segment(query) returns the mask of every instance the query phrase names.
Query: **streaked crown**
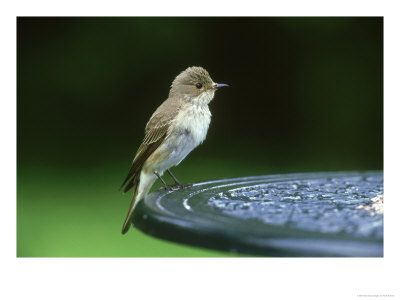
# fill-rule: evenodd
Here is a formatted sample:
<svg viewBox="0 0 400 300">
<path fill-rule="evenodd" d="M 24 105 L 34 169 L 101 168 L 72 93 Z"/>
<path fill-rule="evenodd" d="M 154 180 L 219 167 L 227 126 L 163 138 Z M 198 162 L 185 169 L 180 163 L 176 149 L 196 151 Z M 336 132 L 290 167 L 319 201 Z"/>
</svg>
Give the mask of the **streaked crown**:
<svg viewBox="0 0 400 300">
<path fill-rule="evenodd" d="M 190 67 L 183 71 L 176 77 L 172 83 L 170 92 L 170 96 L 177 96 L 193 98 L 199 97 L 203 92 L 212 93 L 216 90 L 212 88 L 215 84 L 211 78 L 209 74 L 204 68 L 200 67 Z"/>
</svg>

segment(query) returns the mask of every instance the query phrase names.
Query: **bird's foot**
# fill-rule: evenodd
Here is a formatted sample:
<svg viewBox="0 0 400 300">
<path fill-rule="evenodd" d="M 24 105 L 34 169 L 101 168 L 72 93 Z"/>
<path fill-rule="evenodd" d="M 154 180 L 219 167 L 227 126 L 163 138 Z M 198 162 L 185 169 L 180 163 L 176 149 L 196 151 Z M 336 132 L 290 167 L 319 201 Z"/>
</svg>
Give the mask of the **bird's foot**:
<svg viewBox="0 0 400 300">
<path fill-rule="evenodd" d="M 179 186 L 173 185 L 166 185 L 162 187 L 161 186 L 160 190 L 166 190 L 168 191 L 179 190 Z"/>
<path fill-rule="evenodd" d="M 159 188 L 162 189 L 170 191 L 185 189 L 190 187 L 194 184 L 186 184 L 186 185 L 175 183 L 177 184 L 169 185 L 164 185 L 166 186 Z"/>
<path fill-rule="evenodd" d="M 189 188 L 193 186 L 193 184 L 185 184 L 187 185 L 183 185 L 183 187 L 184 189 Z"/>
</svg>

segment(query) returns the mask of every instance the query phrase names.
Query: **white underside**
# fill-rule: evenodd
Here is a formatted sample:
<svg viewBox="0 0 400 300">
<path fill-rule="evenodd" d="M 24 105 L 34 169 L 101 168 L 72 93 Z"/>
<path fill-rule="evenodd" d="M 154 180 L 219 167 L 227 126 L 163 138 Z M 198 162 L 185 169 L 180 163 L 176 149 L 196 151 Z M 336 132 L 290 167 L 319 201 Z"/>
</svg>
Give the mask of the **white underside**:
<svg viewBox="0 0 400 300">
<path fill-rule="evenodd" d="M 172 132 L 166 140 L 165 142 L 165 146 L 170 154 L 167 160 L 163 162 L 159 165 L 160 170 L 164 170 L 170 167 L 178 165 L 190 152 L 205 140 L 211 119 L 211 114 L 207 106 L 190 105 L 181 111 L 178 115 Z"/>
<path fill-rule="evenodd" d="M 165 141 L 159 147 L 149 158 L 146 162 L 140 176 L 140 181 L 137 200 L 144 198 L 157 178 L 153 171 L 157 171 L 161 176 L 165 170 L 177 165 L 195 148 L 205 140 L 211 119 L 211 113 L 207 105 L 211 100 L 215 93 L 203 95 L 203 98 L 199 97 L 193 101 L 187 103 L 180 111 L 171 126 L 170 131 Z"/>
</svg>

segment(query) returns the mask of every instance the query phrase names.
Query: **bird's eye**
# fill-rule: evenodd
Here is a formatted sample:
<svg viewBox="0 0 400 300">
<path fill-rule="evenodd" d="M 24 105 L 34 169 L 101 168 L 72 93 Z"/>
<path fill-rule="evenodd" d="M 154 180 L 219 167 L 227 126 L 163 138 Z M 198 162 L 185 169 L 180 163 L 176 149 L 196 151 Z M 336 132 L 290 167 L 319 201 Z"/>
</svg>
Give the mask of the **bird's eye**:
<svg viewBox="0 0 400 300">
<path fill-rule="evenodd" d="M 202 84 L 201 83 L 197 83 L 196 86 L 199 90 L 200 89 L 202 88 Z"/>
</svg>

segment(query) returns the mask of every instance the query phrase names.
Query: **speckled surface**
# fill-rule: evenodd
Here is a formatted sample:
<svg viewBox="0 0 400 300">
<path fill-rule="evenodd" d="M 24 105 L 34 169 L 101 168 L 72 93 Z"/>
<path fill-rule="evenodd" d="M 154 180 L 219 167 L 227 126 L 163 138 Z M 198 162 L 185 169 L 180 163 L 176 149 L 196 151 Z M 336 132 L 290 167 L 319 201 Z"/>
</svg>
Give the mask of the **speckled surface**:
<svg viewBox="0 0 400 300">
<path fill-rule="evenodd" d="M 262 184 L 228 190 L 217 194 L 209 199 L 208 205 L 226 215 L 244 220 L 249 219 L 257 219 L 267 224 L 284 226 L 325 233 L 342 233 L 362 237 L 383 238 L 383 215 L 380 211 L 360 209 L 371 204 L 374 197 L 383 194 L 383 176 L 358 176 L 356 177 L 325 178 L 310 180 L 300 180 Z"/>
<path fill-rule="evenodd" d="M 133 223 L 135 227 L 150 235 L 181 243 L 238 253 L 272 256 L 284 256 L 301 257 L 312 256 L 335 257 L 383 257 L 383 174 L 381 170 L 367 172 L 332 172 L 283 174 L 227 179 L 197 183 L 190 188 L 176 191 L 161 190 L 148 195 L 144 200 L 139 202 L 134 212 Z"/>
</svg>

